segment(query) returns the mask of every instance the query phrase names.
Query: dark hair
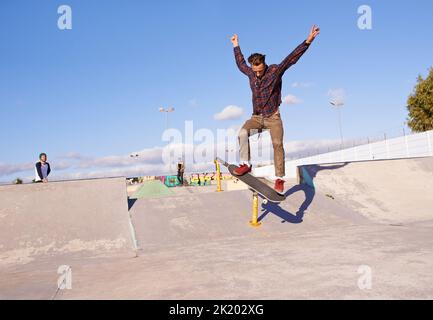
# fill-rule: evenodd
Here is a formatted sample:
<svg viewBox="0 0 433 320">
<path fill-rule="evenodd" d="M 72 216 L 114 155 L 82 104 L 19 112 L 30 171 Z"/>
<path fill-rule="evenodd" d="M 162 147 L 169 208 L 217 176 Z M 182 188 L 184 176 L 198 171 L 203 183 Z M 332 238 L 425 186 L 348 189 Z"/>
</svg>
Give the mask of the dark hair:
<svg viewBox="0 0 433 320">
<path fill-rule="evenodd" d="M 262 54 L 258 53 L 254 53 L 248 58 L 248 62 L 252 65 L 257 66 L 263 63 L 265 63 L 265 58 L 266 56 Z"/>
<path fill-rule="evenodd" d="M 47 157 L 46 153 L 42 153 L 39 155 L 39 159 L 43 158 L 41 157 L 43 156 Z"/>
</svg>

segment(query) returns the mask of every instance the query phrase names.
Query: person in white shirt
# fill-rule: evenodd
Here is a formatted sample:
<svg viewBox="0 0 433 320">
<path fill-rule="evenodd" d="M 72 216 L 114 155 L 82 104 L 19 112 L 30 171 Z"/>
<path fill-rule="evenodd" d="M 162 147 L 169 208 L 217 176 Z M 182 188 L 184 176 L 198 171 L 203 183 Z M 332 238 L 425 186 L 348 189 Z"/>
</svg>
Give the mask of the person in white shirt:
<svg viewBox="0 0 433 320">
<path fill-rule="evenodd" d="M 47 183 L 48 181 L 48 177 L 51 171 L 50 165 L 47 161 L 47 156 L 45 153 L 41 153 L 39 157 L 40 161 L 38 161 L 35 165 L 35 182 L 40 182 Z"/>
</svg>

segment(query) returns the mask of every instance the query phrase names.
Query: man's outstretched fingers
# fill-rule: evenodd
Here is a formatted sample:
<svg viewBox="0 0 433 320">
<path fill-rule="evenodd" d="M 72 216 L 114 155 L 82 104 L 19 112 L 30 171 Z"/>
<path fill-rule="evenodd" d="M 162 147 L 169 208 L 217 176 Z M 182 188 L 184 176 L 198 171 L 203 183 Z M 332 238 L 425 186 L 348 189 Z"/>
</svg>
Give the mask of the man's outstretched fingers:
<svg viewBox="0 0 433 320">
<path fill-rule="evenodd" d="M 238 42 L 238 36 L 239 35 L 235 34 L 231 37 L 231 41 L 234 47 L 238 46 L 239 45 Z"/>
</svg>

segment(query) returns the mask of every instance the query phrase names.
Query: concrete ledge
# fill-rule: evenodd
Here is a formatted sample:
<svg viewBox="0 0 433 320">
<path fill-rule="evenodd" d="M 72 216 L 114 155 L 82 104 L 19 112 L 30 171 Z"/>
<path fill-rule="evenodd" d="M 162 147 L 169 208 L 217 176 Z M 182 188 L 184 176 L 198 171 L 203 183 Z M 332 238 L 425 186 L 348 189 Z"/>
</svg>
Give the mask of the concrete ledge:
<svg viewBox="0 0 433 320">
<path fill-rule="evenodd" d="M 44 256 L 62 254 L 87 252 L 93 255 L 106 252 L 133 251 L 135 247 L 134 235 L 128 211 L 126 184 L 125 178 L 110 178 L 104 179 L 71 181 L 42 184 L 12 185 L 0 187 L 0 265 L 28 263 Z"/>
</svg>

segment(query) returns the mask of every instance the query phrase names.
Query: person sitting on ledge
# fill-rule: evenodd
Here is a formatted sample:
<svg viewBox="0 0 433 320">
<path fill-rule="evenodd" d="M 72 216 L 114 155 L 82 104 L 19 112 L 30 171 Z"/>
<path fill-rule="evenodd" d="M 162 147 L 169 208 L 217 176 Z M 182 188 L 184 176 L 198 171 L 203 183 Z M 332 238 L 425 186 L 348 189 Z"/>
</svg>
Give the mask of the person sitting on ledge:
<svg viewBox="0 0 433 320">
<path fill-rule="evenodd" d="M 40 161 L 38 161 L 35 165 L 35 179 L 34 181 L 38 183 L 47 183 L 48 181 L 48 177 L 51 171 L 50 165 L 47 161 L 47 156 L 45 153 L 41 153 L 39 157 Z"/>
</svg>

